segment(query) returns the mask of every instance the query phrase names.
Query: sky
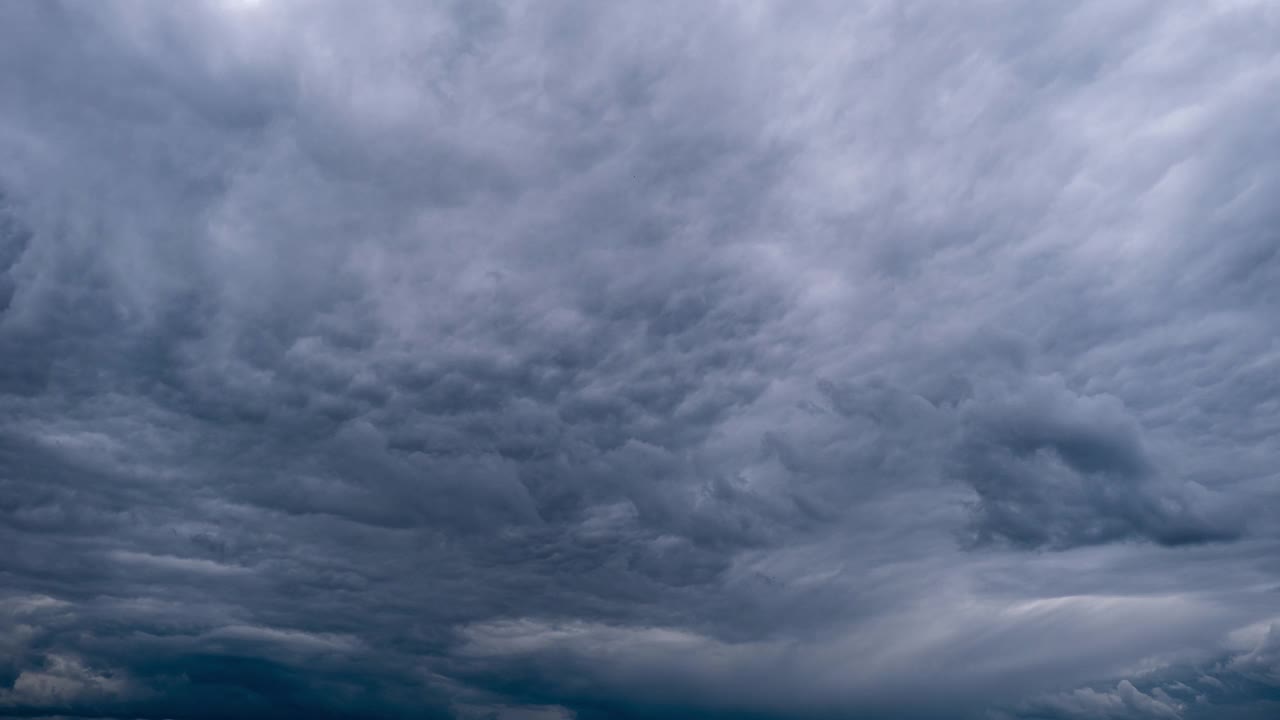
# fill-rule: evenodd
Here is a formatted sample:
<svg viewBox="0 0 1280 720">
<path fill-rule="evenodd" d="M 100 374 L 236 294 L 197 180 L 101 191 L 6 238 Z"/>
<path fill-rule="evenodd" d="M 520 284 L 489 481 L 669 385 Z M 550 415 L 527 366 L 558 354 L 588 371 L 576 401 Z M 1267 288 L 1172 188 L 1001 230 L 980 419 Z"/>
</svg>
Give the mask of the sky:
<svg viewBox="0 0 1280 720">
<path fill-rule="evenodd" d="M 1011 2 L 743 1 L 11 1 L 0 12 L 0 718 L 424 720 L 1266 720 L 1280 716 L 1280 49 L 1280 5 L 1262 0 Z"/>
</svg>

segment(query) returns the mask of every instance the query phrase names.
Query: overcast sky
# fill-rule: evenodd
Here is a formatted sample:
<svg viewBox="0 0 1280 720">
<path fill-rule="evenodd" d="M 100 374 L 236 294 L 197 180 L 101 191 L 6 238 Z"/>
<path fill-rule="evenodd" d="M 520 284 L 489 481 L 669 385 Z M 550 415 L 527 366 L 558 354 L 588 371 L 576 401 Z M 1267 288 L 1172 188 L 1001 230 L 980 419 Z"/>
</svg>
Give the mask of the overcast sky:
<svg viewBox="0 0 1280 720">
<path fill-rule="evenodd" d="M 1237 0 L 1029 2 L 558 2 L 53 2 L 0 3 L 0 718 L 582 720 L 1272 720 L 1280 707 L 1280 4 Z"/>
</svg>

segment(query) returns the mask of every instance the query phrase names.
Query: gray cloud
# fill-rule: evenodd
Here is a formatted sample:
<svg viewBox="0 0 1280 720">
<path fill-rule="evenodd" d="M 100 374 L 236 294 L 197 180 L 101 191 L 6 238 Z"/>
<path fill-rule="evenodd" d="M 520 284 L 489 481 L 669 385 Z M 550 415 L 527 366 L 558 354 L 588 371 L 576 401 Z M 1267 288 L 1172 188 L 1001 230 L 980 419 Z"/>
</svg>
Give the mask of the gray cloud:
<svg viewBox="0 0 1280 720">
<path fill-rule="evenodd" d="M 1161 482 L 1144 446 L 1141 429 L 1114 395 L 1079 396 L 1063 386 L 1060 379 L 1039 379 L 1007 396 L 974 403 L 968 413 L 965 436 L 958 453 L 957 471 L 978 493 L 974 531 L 978 542 L 1004 539 L 1020 545 L 1065 547 L 1074 544 L 1104 542 L 1136 536 L 1171 545 L 1227 539 L 1238 533 L 1227 518 L 1216 520 L 1201 516 L 1195 496 L 1173 484 Z"/>
<path fill-rule="evenodd" d="M 1274 163 L 1275 13 L 1263 4 L 1091 3 L 1033 10 L 1013 4 L 591 5 L 568 3 L 309 3 L 215 0 L 197 5 L 14 3 L 0 7 L 0 541 L 0 717 L 450 717 L 488 720 L 653 717 L 1263 718 L 1275 710 L 1276 482 Z"/>
</svg>

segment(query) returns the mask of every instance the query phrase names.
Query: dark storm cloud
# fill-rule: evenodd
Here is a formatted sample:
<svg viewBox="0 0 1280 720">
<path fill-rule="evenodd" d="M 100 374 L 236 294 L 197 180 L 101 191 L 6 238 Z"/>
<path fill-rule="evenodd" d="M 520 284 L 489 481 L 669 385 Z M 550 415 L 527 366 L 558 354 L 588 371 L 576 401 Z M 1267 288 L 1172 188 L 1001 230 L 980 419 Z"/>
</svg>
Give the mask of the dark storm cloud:
<svg viewBox="0 0 1280 720">
<path fill-rule="evenodd" d="M 1273 170 L 1276 13 L 1261 5 L 1094 3 L 1058 8 L 982 5 L 376 4 L 368 6 L 232 0 L 197 5 L 8 3 L 0 18 L 0 547 L 0 715 L 19 717 L 453 717 L 471 719 L 946 717 L 1262 718 L 1276 703 L 1276 350 Z"/>
<path fill-rule="evenodd" d="M 957 471 L 978 493 L 974 528 L 977 542 L 1003 539 L 1019 545 L 1064 547 L 1138 537 L 1169 545 L 1228 539 L 1237 533 L 1226 518 L 1215 521 L 1201 516 L 1195 498 L 1152 477 L 1158 474 L 1144 446 L 1141 428 L 1114 395 L 1078 396 L 1056 379 L 1045 379 L 1015 390 L 1016 395 L 997 398 L 972 407 L 958 454 Z"/>
</svg>

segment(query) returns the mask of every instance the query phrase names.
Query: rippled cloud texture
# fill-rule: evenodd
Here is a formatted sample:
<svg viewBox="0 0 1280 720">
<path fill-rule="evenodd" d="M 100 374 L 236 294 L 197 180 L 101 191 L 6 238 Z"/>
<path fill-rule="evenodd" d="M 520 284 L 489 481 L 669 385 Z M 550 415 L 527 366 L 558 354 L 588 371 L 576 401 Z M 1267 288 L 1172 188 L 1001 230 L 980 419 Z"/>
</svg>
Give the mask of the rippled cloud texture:
<svg viewBox="0 0 1280 720">
<path fill-rule="evenodd" d="M 576 2 L 3 2 L 0 19 L 0 716 L 127 718 L 458 718 L 466 720 L 746 719 L 1263 720 L 1280 714 L 1280 6 L 1267 2 Z"/>
</svg>

